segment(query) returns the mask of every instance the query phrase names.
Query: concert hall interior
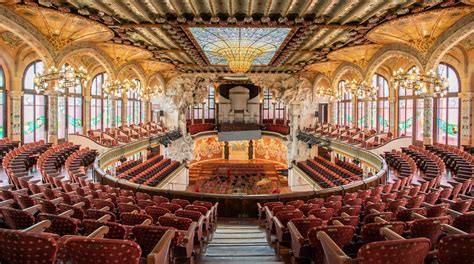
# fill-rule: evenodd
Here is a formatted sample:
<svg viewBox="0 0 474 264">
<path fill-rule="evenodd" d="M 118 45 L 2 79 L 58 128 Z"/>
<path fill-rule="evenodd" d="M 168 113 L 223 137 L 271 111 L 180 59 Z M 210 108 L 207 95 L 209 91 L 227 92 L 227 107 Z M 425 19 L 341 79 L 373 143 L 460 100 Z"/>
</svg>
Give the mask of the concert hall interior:
<svg viewBox="0 0 474 264">
<path fill-rule="evenodd" d="M 474 264 L 474 40 L 474 0 L 0 0 L 0 264 L 38 263 L 209 264 L 227 263 L 309 264 L 386 263 L 415 264 Z"/>
</svg>

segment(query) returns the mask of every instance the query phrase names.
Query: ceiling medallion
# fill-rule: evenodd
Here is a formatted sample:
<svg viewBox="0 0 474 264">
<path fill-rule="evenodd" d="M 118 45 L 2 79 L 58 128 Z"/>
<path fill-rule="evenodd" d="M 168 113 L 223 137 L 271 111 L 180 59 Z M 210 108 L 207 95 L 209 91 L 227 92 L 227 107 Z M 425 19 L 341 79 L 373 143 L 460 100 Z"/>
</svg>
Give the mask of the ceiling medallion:
<svg viewBox="0 0 474 264">
<path fill-rule="evenodd" d="M 289 35 L 291 28 L 264 28 L 242 27 L 192 27 L 188 29 L 199 45 L 206 56 L 210 64 L 217 65 L 227 64 L 233 73 L 246 73 L 254 65 L 269 65 L 282 44 Z"/>
</svg>

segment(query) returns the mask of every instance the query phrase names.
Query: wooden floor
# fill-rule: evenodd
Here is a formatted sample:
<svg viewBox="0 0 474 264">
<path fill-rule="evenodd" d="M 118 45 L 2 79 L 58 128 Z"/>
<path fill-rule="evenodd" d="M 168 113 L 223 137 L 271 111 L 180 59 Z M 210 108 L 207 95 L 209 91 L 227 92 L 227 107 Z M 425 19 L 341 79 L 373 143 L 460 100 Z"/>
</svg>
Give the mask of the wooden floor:
<svg viewBox="0 0 474 264">
<path fill-rule="evenodd" d="M 287 177 L 282 176 L 278 174 L 278 170 L 288 169 L 284 165 L 260 160 L 242 161 L 231 160 L 233 161 L 225 160 L 211 160 L 213 161 L 208 161 L 191 164 L 189 171 L 189 184 L 188 191 L 197 191 L 195 186 L 201 186 L 204 182 L 208 182 L 221 176 L 225 177 L 228 169 L 232 175 L 236 174 L 238 175 L 241 170 L 244 175 L 243 171 L 247 170 L 250 165 L 256 165 L 263 168 L 262 180 L 269 182 L 264 185 L 269 191 L 270 194 L 273 189 L 278 188 L 281 193 L 289 192 Z"/>
</svg>

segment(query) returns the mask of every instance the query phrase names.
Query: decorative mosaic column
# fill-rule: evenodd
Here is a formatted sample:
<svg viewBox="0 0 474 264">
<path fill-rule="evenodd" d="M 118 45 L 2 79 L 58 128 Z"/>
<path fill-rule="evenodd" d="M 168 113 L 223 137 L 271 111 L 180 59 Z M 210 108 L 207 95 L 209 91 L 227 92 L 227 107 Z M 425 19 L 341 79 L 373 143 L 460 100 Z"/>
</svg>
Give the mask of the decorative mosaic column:
<svg viewBox="0 0 474 264">
<path fill-rule="evenodd" d="M 369 101 L 372 101 L 369 99 L 364 99 L 363 103 L 364 113 L 364 118 L 363 122 L 364 126 L 364 130 L 366 130 L 367 131 L 369 127 L 369 123 L 373 117 L 371 117 L 371 111 L 369 111 Z"/>
<path fill-rule="evenodd" d="M 21 91 L 17 91 L 13 90 L 15 91 L 10 91 L 9 93 L 11 100 L 11 124 L 10 122 L 11 130 L 11 136 L 10 136 L 13 141 L 21 141 L 21 124 L 22 120 L 21 116 L 22 108 L 21 108 L 23 92 Z"/>
<path fill-rule="evenodd" d="M 335 113 L 334 108 L 333 110 L 334 104 L 333 102 L 329 102 L 328 105 L 328 123 L 335 123 L 336 118 L 334 117 Z"/>
<path fill-rule="evenodd" d="M 57 144 L 58 142 L 58 94 L 54 92 L 51 92 L 48 97 L 48 142 L 50 143 Z"/>
<path fill-rule="evenodd" d="M 85 136 L 87 133 L 91 128 L 91 97 L 89 94 L 88 96 L 84 96 L 84 107 L 83 126 L 84 130 L 83 132 Z"/>
<path fill-rule="evenodd" d="M 111 101 L 111 127 L 113 128 L 117 127 L 116 120 L 117 116 L 116 118 L 117 99 L 116 98 L 112 98 Z"/>
<path fill-rule="evenodd" d="M 358 114 L 357 108 L 358 104 L 357 103 L 357 97 L 355 96 L 354 95 L 351 102 L 352 104 L 352 127 L 357 127 L 357 112 Z"/>
<path fill-rule="evenodd" d="M 471 140 L 472 131 L 471 130 L 472 116 L 471 111 L 472 113 L 472 101 L 474 96 L 474 92 L 467 92 L 460 95 L 461 103 L 461 107 L 460 112 L 461 110 L 460 131 L 460 145 L 472 145 L 473 143 Z"/>
<path fill-rule="evenodd" d="M 393 135 L 397 135 L 398 128 L 397 130 L 398 123 L 396 117 L 396 101 L 395 97 L 389 97 L 388 102 L 389 100 L 389 110 L 390 108 L 389 115 L 389 131 L 391 131 Z M 376 118 L 378 118 L 377 116 Z"/>
<path fill-rule="evenodd" d="M 128 123 L 128 98 L 125 96 L 124 95 L 122 102 L 122 124 L 119 125 L 126 126 Z"/>
<path fill-rule="evenodd" d="M 152 119 L 151 106 L 151 102 L 149 100 L 145 100 L 147 101 L 144 101 L 145 105 L 145 110 L 144 108 L 145 114 L 145 118 L 144 122 L 150 122 Z"/>
<path fill-rule="evenodd" d="M 423 144 L 426 145 L 431 145 L 433 142 L 432 134 L 433 126 L 433 97 L 431 96 L 427 96 L 423 97 L 424 104 L 423 117 Z"/>
</svg>

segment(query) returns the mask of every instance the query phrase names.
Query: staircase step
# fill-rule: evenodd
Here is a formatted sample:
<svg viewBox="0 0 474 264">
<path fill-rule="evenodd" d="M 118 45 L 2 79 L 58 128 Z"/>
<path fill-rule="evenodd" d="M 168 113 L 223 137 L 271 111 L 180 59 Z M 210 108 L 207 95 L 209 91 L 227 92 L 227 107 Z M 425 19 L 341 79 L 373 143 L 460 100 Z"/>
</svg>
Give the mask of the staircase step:
<svg viewBox="0 0 474 264">
<path fill-rule="evenodd" d="M 244 246 L 230 247 L 229 245 L 223 246 L 212 246 L 210 244 L 206 252 L 206 256 L 216 256 L 221 257 L 225 256 L 230 257 L 247 256 L 251 257 L 268 256 L 275 256 L 275 251 L 270 246 L 266 245 L 262 245 L 258 246 L 254 245 L 250 246 Z"/>
<path fill-rule="evenodd" d="M 255 263 L 276 264 L 284 264 L 284 262 L 280 261 L 279 260 L 276 256 L 270 257 L 244 257 L 241 256 L 237 257 L 205 257 L 200 260 L 199 263 L 212 264 L 227 264 L 248 263 Z"/>
</svg>

